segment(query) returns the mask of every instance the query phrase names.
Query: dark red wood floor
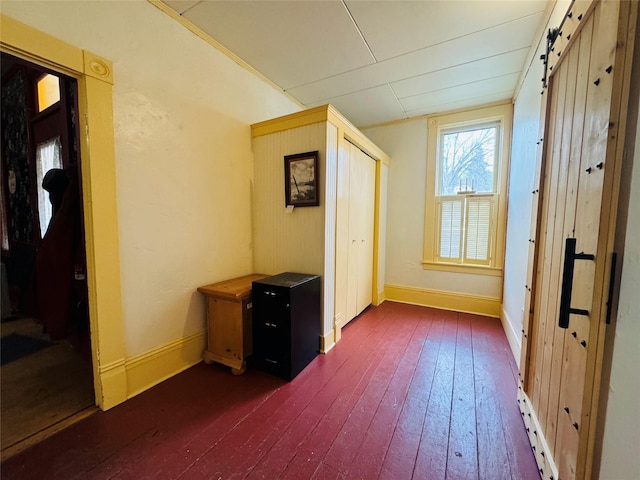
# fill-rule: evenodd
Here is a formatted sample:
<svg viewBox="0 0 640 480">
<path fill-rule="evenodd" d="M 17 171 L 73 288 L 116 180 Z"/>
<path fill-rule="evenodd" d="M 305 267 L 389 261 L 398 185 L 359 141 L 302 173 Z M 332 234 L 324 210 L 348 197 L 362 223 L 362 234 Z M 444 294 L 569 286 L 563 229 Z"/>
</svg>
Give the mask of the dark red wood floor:
<svg viewBox="0 0 640 480">
<path fill-rule="evenodd" d="M 233 376 L 227 367 L 199 364 L 109 411 L 97 413 L 2 463 L 2 479 L 231 479 L 465 479 L 538 479 L 538 473 L 516 402 L 516 367 L 499 320 L 388 302 L 378 307 L 372 307 L 343 330 L 343 338 L 327 355 L 320 355 L 290 383 L 250 368 L 243 376 Z"/>
</svg>

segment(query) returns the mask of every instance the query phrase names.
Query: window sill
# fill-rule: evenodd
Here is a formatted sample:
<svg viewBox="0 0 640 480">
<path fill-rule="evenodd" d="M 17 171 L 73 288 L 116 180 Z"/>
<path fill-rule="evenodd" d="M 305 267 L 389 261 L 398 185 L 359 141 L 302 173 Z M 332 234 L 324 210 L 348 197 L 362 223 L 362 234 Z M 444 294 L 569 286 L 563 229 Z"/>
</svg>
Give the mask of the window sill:
<svg viewBox="0 0 640 480">
<path fill-rule="evenodd" d="M 443 271 L 457 273 L 464 273 L 473 274 L 503 277 L 503 269 L 501 268 L 478 265 L 469 265 L 453 264 L 429 262 L 423 261 L 422 263 L 423 269 L 428 270 Z"/>
</svg>

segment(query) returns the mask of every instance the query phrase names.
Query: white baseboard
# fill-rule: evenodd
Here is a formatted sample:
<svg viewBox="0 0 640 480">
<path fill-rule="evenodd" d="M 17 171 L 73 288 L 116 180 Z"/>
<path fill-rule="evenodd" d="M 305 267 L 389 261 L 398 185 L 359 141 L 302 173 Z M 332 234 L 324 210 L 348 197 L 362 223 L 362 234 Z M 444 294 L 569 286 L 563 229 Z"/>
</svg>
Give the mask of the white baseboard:
<svg viewBox="0 0 640 480">
<path fill-rule="evenodd" d="M 513 323 L 509 317 L 503 306 L 502 305 L 500 319 L 512 352 L 516 363 L 519 367 L 519 365 L 521 354 L 521 332 L 517 332 L 513 327 Z"/>
<path fill-rule="evenodd" d="M 523 392 L 521 384 L 517 394 L 517 402 L 525 424 L 530 444 L 532 448 L 538 468 L 541 474 L 541 478 L 545 479 L 549 478 L 558 479 L 558 470 L 553 457 L 553 453 L 549 447 L 540 424 L 535 411 L 528 396 Z"/>
</svg>

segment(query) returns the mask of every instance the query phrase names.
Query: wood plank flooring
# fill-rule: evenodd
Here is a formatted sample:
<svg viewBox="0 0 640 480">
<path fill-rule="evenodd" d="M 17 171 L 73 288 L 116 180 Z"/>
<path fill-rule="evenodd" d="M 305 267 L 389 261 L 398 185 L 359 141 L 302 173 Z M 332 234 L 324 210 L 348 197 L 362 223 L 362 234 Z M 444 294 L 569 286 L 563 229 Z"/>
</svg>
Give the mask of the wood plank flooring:
<svg viewBox="0 0 640 480">
<path fill-rule="evenodd" d="M 0 369 L 0 443 L 2 460 L 63 426 L 72 418 L 89 415 L 96 409 L 95 404 L 91 363 L 78 354 L 66 341 L 56 341 L 51 346 L 3 365 Z M 0 335 L 4 337 L 15 333 L 43 341 L 49 341 L 48 335 L 42 333 L 42 325 L 37 323 L 34 319 L 26 317 L 0 324 Z"/>
<path fill-rule="evenodd" d="M 290 383 L 251 368 L 243 376 L 233 376 L 226 367 L 201 363 L 109 411 L 97 413 L 8 460 L 0 465 L 2 479 L 140 479 L 144 478 L 189 479 L 466 479 L 538 479 L 539 475 L 516 402 L 517 369 L 498 319 L 387 302 L 369 309 L 344 329 L 342 339 L 328 354 L 319 356 Z"/>
</svg>

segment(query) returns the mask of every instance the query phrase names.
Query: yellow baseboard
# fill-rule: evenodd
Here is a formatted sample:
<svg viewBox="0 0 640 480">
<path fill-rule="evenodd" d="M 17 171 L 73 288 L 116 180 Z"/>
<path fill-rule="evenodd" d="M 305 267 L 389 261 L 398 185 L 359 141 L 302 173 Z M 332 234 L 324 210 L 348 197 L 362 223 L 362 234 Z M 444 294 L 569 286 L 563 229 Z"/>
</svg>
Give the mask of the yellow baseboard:
<svg viewBox="0 0 640 480">
<path fill-rule="evenodd" d="M 146 390 L 200 362 L 206 346 L 206 330 L 176 340 L 166 345 L 127 359 L 125 363 L 127 390 L 127 398 L 130 398 Z"/>
<path fill-rule="evenodd" d="M 497 298 L 472 295 L 454 292 L 433 290 L 395 285 L 385 285 L 385 296 L 386 300 L 425 306 L 447 310 L 469 313 L 499 318 L 501 310 L 501 299 Z"/>
<path fill-rule="evenodd" d="M 385 291 L 384 289 L 377 292 L 377 296 L 374 300 L 373 304 L 374 306 L 378 306 L 380 305 L 386 300 L 385 295 Z"/>
<path fill-rule="evenodd" d="M 102 410 L 107 410 L 123 402 L 128 398 L 127 393 L 127 375 L 124 358 L 120 360 L 99 366 L 98 372 L 101 382 L 95 383 L 96 389 L 96 402 Z"/>
</svg>

